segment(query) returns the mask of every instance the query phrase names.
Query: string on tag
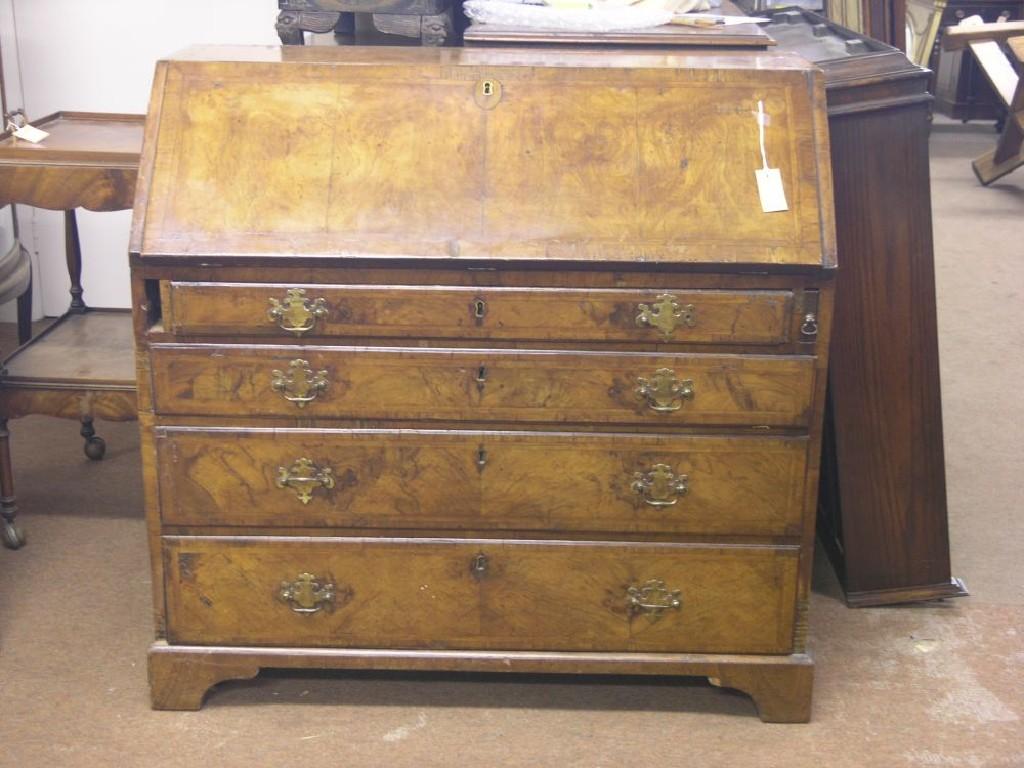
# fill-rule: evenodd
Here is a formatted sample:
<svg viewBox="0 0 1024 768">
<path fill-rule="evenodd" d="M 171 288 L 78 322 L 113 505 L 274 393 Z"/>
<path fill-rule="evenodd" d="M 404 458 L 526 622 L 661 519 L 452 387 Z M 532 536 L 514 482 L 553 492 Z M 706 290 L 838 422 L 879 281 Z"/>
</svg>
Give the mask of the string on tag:
<svg viewBox="0 0 1024 768">
<path fill-rule="evenodd" d="M 769 123 L 769 117 L 765 112 L 763 100 L 759 100 L 756 116 L 758 125 L 759 146 L 762 163 L 762 168 L 755 170 L 755 174 L 761 206 L 764 213 L 771 213 L 789 210 L 786 199 L 781 172 L 778 168 L 770 168 L 767 161 L 766 142 L 766 127 Z"/>
<path fill-rule="evenodd" d="M 768 117 L 764 110 L 764 104 L 763 100 L 758 100 L 758 107 L 757 118 L 759 133 L 759 143 L 762 162 L 762 168 L 766 169 L 769 167 L 767 162 L 766 147 L 765 128 L 767 124 Z"/>
</svg>

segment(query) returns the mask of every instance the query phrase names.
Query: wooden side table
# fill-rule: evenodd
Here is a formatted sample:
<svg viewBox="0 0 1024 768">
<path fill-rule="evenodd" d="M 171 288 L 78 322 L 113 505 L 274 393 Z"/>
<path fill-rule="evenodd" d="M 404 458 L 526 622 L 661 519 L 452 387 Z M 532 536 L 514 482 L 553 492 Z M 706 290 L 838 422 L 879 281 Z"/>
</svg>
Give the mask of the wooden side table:
<svg viewBox="0 0 1024 768">
<path fill-rule="evenodd" d="M 51 134 L 42 143 L 32 144 L 5 134 L 0 135 L 0 206 L 13 203 L 65 211 L 65 239 L 71 298 L 69 310 L 45 332 L 25 343 L 3 361 L 0 376 L 0 532 L 4 546 L 17 549 L 25 540 L 15 522 L 16 510 L 7 420 L 33 413 L 80 420 L 86 455 L 95 461 L 104 457 L 105 443 L 94 433 L 93 418 L 124 421 L 136 419 L 134 352 L 130 310 L 92 309 L 84 303 L 81 281 L 81 253 L 75 210 L 80 207 L 95 211 L 112 211 L 132 208 L 145 117 L 138 115 L 124 115 L 60 112 L 33 123 Z"/>
</svg>

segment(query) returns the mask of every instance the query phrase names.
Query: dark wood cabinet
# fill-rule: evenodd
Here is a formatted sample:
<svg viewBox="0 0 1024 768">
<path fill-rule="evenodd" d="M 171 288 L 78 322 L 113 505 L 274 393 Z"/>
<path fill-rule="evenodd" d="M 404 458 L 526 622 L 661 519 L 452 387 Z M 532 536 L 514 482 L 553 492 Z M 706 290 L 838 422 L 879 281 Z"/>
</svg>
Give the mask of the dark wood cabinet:
<svg viewBox="0 0 1024 768">
<path fill-rule="evenodd" d="M 878 605 L 967 594 L 961 582 L 951 576 L 948 532 L 934 276 L 928 148 L 930 96 L 928 71 L 913 64 L 899 50 L 848 31 L 811 12 L 786 8 L 773 13 L 773 23 L 765 27 L 783 49 L 793 50 L 816 62 L 825 72 L 840 267 L 823 458 L 819 534 L 839 574 L 849 605 Z"/>
</svg>

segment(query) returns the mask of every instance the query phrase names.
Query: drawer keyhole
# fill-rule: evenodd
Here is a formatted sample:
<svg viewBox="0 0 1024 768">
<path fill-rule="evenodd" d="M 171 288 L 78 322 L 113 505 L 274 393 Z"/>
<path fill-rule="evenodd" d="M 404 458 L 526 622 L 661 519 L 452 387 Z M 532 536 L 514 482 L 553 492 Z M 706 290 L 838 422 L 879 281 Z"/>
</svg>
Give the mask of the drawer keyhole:
<svg viewBox="0 0 1024 768">
<path fill-rule="evenodd" d="M 479 553 L 474 556 L 470 564 L 470 571 L 473 576 L 477 578 L 481 578 L 487 574 L 489 567 L 489 558 L 483 553 Z"/>
<path fill-rule="evenodd" d="M 481 445 L 478 449 L 476 457 L 476 464 L 478 468 L 481 472 L 485 467 L 487 463 L 488 458 L 487 451 Z"/>
<path fill-rule="evenodd" d="M 472 306 L 473 317 L 478 321 L 483 320 L 487 313 L 487 306 L 485 301 L 481 299 L 474 299 Z"/>
<path fill-rule="evenodd" d="M 477 370 L 475 380 L 478 390 L 482 393 L 486 384 L 488 372 L 486 366 L 480 365 Z"/>
</svg>

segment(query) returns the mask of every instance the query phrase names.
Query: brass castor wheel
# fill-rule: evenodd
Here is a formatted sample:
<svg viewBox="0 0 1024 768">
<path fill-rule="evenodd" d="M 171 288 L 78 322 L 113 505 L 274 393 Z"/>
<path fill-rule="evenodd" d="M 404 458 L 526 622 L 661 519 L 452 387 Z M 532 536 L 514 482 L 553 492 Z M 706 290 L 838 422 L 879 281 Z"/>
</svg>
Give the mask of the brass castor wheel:
<svg viewBox="0 0 1024 768">
<path fill-rule="evenodd" d="M 96 461 L 103 459 L 106 448 L 105 440 L 100 437 L 89 437 L 86 441 L 83 447 L 85 455 L 91 460 Z"/>
<path fill-rule="evenodd" d="M 18 549 L 25 544 L 26 540 L 22 529 L 14 523 L 5 520 L 0 535 L 3 544 L 6 548 L 14 550 Z"/>
<path fill-rule="evenodd" d="M 85 441 L 83 448 L 85 454 L 90 460 L 97 461 L 101 460 L 105 454 L 106 445 L 104 440 L 96 435 L 92 416 L 86 415 L 81 417 L 81 428 L 80 433 Z"/>
</svg>

